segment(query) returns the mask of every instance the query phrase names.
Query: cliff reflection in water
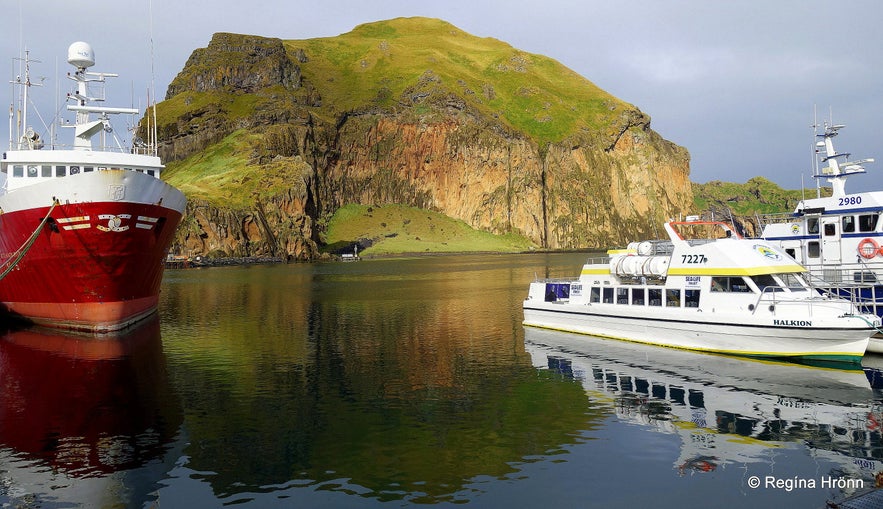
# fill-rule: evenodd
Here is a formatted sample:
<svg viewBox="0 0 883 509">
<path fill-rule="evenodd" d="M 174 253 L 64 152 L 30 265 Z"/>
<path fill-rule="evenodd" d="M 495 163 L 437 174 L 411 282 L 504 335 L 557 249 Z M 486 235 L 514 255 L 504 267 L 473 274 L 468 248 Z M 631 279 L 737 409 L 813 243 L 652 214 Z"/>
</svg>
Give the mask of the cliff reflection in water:
<svg viewBox="0 0 883 509">
<path fill-rule="evenodd" d="M 233 495 L 312 486 L 378 499 L 429 502 L 470 499 L 460 491 L 478 476 L 500 477 L 518 471 L 518 464 L 542 455 L 559 454 L 563 445 L 579 440 L 579 431 L 591 428 L 600 415 L 586 409 L 583 387 L 570 380 L 548 383 L 561 375 L 533 369 L 520 341 L 518 309 L 523 293 L 511 291 L 533 276 L 533 265 L 513 266 L 512 258 L 478 257 L 428 259 L 242 268 L 202 271 L 198 279 L 182 271 L 164 287 L 164 338 L 172 375 L 182 395 L 189 440 L 187 474 L 210 484 L 213 492 L 229 502 L 239 500 Z M 220 311 L 204 317 L 206 309 Z"/>
<path fill-rule="evenodd" d="M 137 505 L 148 498 L 148 493 L 159 487 L 153 484 L 169 467 L 158 466 L 157 472 L 147 476 L 148 481 L 130 479 L 134 472 L 150 463 L 161 463 L 174 441 L 181 422 L 181 413 L 166 377 L 158 319 L 155 318 L 125 333 L 100 337 L 73 335 L 36 328 L 0 332 L 0 493 L 0 501 L 41 505 L 49 501 L 86 506 Z"/>
<path fill-rule="evenodd" d="M 525 342 L 536 366 L 565 375 L 583 383 L 590 400 L 610 400 L 610 411 L 620 419 L 680 437 L 680 454 L 672 467 L 679 475 L 710 472 L 729 464 L 752 465 L 752 473 L 763 476 L 776 474 L 776 463 L 769 458 L 774 450 L 807 448 L 815 458 L 824 458 L 836 466 L 832 471 L 819 474 L 862 481 L 863 487 L 874 487 L 877 474 L 883 472 L 883 441 L 879 424 L 883 416 L 868 379 L 880 375 L 876 369 L 840 369 L 708 355 L 530 328 L 525 328 Z"/>
</svg>

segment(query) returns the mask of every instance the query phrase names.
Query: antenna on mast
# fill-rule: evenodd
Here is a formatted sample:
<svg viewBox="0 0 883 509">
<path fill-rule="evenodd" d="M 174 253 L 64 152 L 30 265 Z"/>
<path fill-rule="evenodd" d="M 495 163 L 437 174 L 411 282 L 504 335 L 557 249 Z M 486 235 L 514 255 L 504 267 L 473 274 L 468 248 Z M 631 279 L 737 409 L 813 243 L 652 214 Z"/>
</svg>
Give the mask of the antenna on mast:
<svg viewBox="0 0 883 509">
<path fill-rule="evenodd" d="M 150 90 L 148 96 L 148 106 L 151 110 L 152 116 L 152 123 L 148 118 L 148 129 L 149 147 L 153 147 L 151 155 L 157 156 L 158 152 L 158 135 L 156 109 L 155 76 L 154 62 L 155 62 L 154 52 L 153 27 L 152 0 L 148 0 L 149 14 L 149 33 L 150 51 L 151 73 L 151 79 Z"/>
<path fill-rule="evenodd" d="M 18 140 L 18 148 L 21 149 L 26 146 L 31 149 L 37 149 L 42 148 L 43 144 L 38 135 L 27 125 L 28 111 L 28 95 L 30 86 L 42 86 L 42 78 L 40 83 L 32 83 L 30 77 L 30 62 L 40 63 L 40 60 L 31 60 L 29 57 L 29 50 L 24 49 L 24 58 L 15 58 L 23 63 L 24 69 L 24 76 L 20 73 L 16 75 L 15 79 L 11 81 L 14 90 L 15 86 L 22 86 L 22 91 L 18 113 L 19 117 L 16 127 L 12 127 L 12 114 L 13 105 L 10 106 L 10 149 L 16 148 L 13 140 Z"/>
<path fill-rule="evenodd" d="M 818 122 L 817 105 L 814 105 L 813 122 L 812 126 L 814 144 L 812 154 L 812 175 L 815 179 L 817 194 L 816 198 L 821 198 L 821 192 L 820 179 L 816 178 L 819 174 L 819 168 L 818 163 L 820 151 L 824 144 L 823 142 L 817 141 L 819 136 L 818 131 L 819 124 Z"/>
</svg>

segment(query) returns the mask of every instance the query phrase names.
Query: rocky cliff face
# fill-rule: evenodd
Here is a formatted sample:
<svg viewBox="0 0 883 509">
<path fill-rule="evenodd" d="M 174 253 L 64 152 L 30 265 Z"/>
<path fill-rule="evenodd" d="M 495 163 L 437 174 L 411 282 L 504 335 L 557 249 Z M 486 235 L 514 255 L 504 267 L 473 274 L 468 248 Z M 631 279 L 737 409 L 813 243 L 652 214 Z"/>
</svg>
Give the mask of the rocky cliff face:
<svg viewBox="0 0 883 509">
<path fill-rule="evenodd" d="M 233 206 L 223 199 L 204 198 L 181 184 L 191 201 L 175 249 L 190 254 L 216 253 L 231 256 L 283 256 L 305 259 L 318 256 L 322 221 L 346 203 L 378 204 L 397 203 L 435 210 L 495 233 L 519 232 L 544 248 L 578 248 L 618 246 L 637 237 L 656 236 L 664 219 L 689 212 L 692 202 L 688 153 L 651 130 L 649 117 L 625 103 L 609 103 L 610 121 L 595 129 L 582 128 L 557 140 L 539 140 L 484 109 L 494 98 L 493 82 L 476 91 L 429 70 L 399 96 L 341 110 L 325 93 L 320 79 L 307 80 L 301 68 L 312 60 L 309 49 L 286 47 L 282 40 L 217 33 L 207 48 L 196 50 L 167 92 L 167 115 L 160 118 L 161 148 L 174 184 L 187 181 L 190 162 L 224 140 L 249 136 L 247 155 L 241 148 L 225 156 L 233 171 L 241 171 L 240 186 L 251 178 L 260 181 L 245 205 Z M 217 188 L 231 196 L 241 191 L 236 185 L 219 183 Z"/>
</svg>

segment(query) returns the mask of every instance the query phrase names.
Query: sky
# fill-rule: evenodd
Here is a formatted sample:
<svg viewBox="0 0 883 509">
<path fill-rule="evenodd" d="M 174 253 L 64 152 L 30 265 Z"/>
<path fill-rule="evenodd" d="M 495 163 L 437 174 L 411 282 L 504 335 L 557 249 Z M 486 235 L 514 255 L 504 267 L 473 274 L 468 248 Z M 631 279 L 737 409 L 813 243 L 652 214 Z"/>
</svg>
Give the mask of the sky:
<svg viewBox="0 0 883 509">
<path fill-rule="evenodd" d="M 329 37 L 348 32 L 360 24 L 399 17 L 423 16 L 442 19 L 476 36 L 497 38 L 523 51 L 546 55 L 564 64 L 612 95 L 635 106 L 652 118 L 651 128 L 670 141 L 687 148 L 691 156 L 691 181 L 701 183 L 717 180 L 742 183 L 755 176 L 763 176 L 788 189 L 815 186 L 812 176 L 814 135 L 813 124 L 829 121 L 847 126 L 835 140 L 838 151 L 852 153 L 852 159 L 875 158 L 879 161 L 866 165 L 869 174 L 851 178 L 846 192 L 883 188 L 883 131 L 872 124 L 883 116 L 883 13 L 878 0 L 729 0 L 543 0 L 327 0 L 306 2 L 301 0 L 122 0 L 93 2 L 0 0 L 6 19 L 0 38 L 0 65 L 7 65 L 9 81 L 19 72 L 16 59 L 27 49 L 34 60 L 30 75 L 43 78 L 43 87 L 30 88 L 46 125 L 55 117 L 57 98 L 72 90 L 73 82 L 65 79 L 67 47 L 75 40 L 91 43 L 97 60 L 92 70 L 121 74 L 107 87 L 108 106 L 143 107 L 151 83 L 160 98 L 194 49 L 207 46 L 214 32 L 229 32 L 293 39 Z M 8 140 L 8 121 L 0 129 L 4 143 Z M 37 132 L 48 132 L 37 118 L 33 123 Z M 1 96 L 12 103 L 12 85 Z"/>
</svg>

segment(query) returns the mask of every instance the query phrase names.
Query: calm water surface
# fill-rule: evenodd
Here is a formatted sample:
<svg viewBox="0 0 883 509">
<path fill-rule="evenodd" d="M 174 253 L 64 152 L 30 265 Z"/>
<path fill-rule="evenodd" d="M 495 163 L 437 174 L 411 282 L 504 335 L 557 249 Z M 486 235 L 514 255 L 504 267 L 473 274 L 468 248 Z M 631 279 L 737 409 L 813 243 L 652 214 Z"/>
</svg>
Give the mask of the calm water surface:
<svg viewBox="0 0 883 509">
<path fill-rule="evenodd" d="M 533 277 L 576 275 L 585 254 L 536 255 L 455 256 L 166 271 L 159 316 L 123 337 L 108 341 L 55 334 L 36 329 L 6 332 L 0 341 L 0 502 L 5 507 L 398 507 L 419 505 L 485 507 L 821 507 L 873 488 L 875 475 L 882 470 L 880 360 L 868 357 L 865 369 L 839 370 L 702 355 L 523 328 L 520 304 Z"/>
</svg>

